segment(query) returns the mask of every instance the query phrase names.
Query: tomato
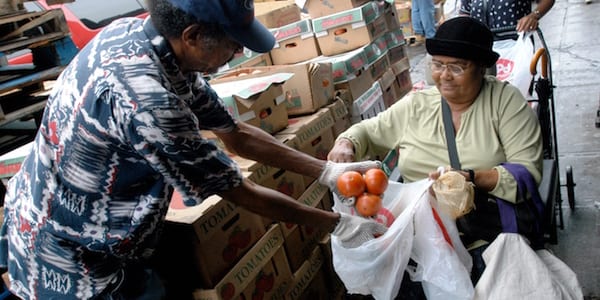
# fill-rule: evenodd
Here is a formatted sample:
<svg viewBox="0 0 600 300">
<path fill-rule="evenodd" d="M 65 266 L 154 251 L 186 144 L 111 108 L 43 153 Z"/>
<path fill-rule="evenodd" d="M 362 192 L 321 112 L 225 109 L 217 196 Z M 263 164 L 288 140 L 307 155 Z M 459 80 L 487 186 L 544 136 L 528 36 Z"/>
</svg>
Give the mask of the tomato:
<svg viewBox="0 0 600 300">
<path fill-rule="evenodd" d="M 376 215 L 382 207 L 382 200 L 380 196 L 374 194 L 368 193 L 364 193 L 356 199 L 355 206 L 356 211 L 363 217 L 371 217 Z"/>
<path fill-rule="evenodd" d="M 383 194 L 386 189 L 388 185 L 388 177 L 382 169 L 374 168 L 375 169 L 370 169 L 365 172 L 364 177 L 367 192 L 374 194 L 379 195 Z"/>
<path fill-rule="evenodd" d="M 347 171 L 338 177 L 337 182 L 337 187 L 339 192 L 343 195 L 347 197 L 356 197 L 364 193 L 366 187 L 365 182 L 362 175 L 358 172 L 354 171 Z"/>
</svg>

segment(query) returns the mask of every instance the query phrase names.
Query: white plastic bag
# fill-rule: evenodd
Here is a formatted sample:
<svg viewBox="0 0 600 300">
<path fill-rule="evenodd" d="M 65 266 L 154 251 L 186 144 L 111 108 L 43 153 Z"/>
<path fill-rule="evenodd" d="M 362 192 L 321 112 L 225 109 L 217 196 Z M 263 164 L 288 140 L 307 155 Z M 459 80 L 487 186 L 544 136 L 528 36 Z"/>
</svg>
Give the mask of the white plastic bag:
<svg viewBox="0 0 600 300">
<path fill-rule="evenodd" d="M 393 299 L 398 293 L 404 272 L 411 257 L 419 263 L 419 268 L 412 271 L 412 277 L 423 281 L 425 292 L 434 299 L 471 299 L 473 295 L 473 287 L 470 281 L 471 258 L 460 242 L 455 224 L 446 216 L 440 216 L 441 226 L 435 221 L 430 202 L 433 198 L 428 191 L 433 181 L 426 179 L 414 183 L 404 184 L 390 181 L 383 198 L 383 207 L 376 219 L 390 227 L 385 234 L 356 248 L 344 248 L 336 237 L 332 235 L 333 266 L 349 293 L 371 295 L 376 299 Z M 343 205 L 335 196 L 334 210 L 356 215 L 354 208 Z M 454 295 L 465 295 L 465 297 L 454 298 Z M 442 227 L 447 231 L 445 236 Z"/>
<path fill-rule="evenodd" d="M 501 233 L 484 252 L 483 256 L 486 267 L 475 289 L 475 299 L 497 300 L 504 299 L 521 299 L 544 300 L 552 299 L 575 300 L 583 299 L 583 295 L 575 273 L 565 264 L 546 250 L 533 250 L 521 235 L 514 233 Z"/>
<path fill-rule="evenodd" d="M 472 262 L 471 256 L 460 241 L 459 234 L 453 220 L 438 209 L 435 202 L 430 200 L 430 205 L 418 205 L 415 217 L 415 234 L 413 242 L 413 250 L 411 258 L 418 264 L 415 271 L 408 270 L 413 281 L 421 281 L 427 300 L 473 299 L 474 289 L 470 277 Z M 441 220 L 444 226 L 439 226 L 437 222 L 430 222 L 437 219 Z"/>
<path fill-rule="evenodd" d="M 534 46 L 531 37 L 531 33 L 520 32 L 517 41 L 510 39 L 493 42 L 493 50 L 499 54 L 500 56 L 496 64 L 497 73 L 496 76 L 499 80 L 506 81 L 517 87 L 526 98 L 530 96 L 529 91 L 529 87 L 534 77 L 530 72 L 530 63 L 534 56 L 535 52 Z"/>
</svg>

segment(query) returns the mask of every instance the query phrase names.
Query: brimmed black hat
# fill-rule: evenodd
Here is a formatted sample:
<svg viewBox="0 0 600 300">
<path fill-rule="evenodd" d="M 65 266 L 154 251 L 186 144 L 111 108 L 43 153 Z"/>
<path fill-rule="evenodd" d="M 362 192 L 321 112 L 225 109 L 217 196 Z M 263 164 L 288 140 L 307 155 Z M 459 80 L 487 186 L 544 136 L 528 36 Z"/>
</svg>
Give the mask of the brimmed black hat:
<svg viewBox="0 0 600 300">
<path fill-rule="evenodd" d="M 431 55 L 441 55 L 466 59 L 483 63 L 487 67 L 493 66 L 500 55 L 492 50 L 493 44 L 493 35 L 486 25 L 479 21 L 470 17 L 465 16 L 463 17 L 455 17 L 444 22 L 438 29 L 434 37 L 426 40 L 426 46 L 427 52 Z"/>
</svg>

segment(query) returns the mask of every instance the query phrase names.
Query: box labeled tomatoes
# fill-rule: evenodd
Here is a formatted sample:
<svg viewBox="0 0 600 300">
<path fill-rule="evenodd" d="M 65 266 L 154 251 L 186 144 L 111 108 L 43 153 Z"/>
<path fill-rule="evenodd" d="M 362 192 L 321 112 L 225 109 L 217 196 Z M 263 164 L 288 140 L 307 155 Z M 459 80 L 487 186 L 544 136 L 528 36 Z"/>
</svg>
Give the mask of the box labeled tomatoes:
<svg viewBox="0 0 600 300">
<path fill-rule="evenodd" d="M 293 300 L 300 299 L 304 292 L 310 285 L 315 277 L 320 271 L 323 264 L 323 256 L 318 246 L 315 246 L 311 253 L 309 257 L 302 265 L 293 275 L 293 280 L 291 285 L 287 292 L 286 299 Z"/>
<path fill-rule="evenodd" d="M 246 288 L 240 295 L 239 299 L 251 299 L 255 300 L 264 299 L 285 299 L 285 293 L 291 284 L 292 278 L 292 273 L 289 267 L 285 253 L 285 251 L 280 247 L 269 262 L 262 269 L 255 278 L 251 280 Z"/>
<path fill-rule="evenodd" d="M 183 271 L 179 268 L 190 268 L 189 273 L 197 275 L 191 285 L 195 287 L 213 288 L 219 281 L 266 232 L 261 217 L 217 196 L 211 196 L 199 205 L 187 207 L 177 198 L 173 198 L 166 216 L 166 229 L 167 235 L 163 249 L 171 250 L 165 253 L 164 259 L 172 262 L 173 268 L 170 273 Z"/>
<path fill-rule="evenodd" d="M 298 202 L 311 207 L 317 207 L 321 202 L 323 198 L 329 194 L 329 189 L 325 186 L 316 181 L 314 181 L 302 194 L 298 199 Z M 291 231 L 295 229 L 296 224 L 292 223 L 280 222 L 281 228 L 283 233 L 286 238 Z"/>
<path fill-rule="evenodd" d="M 242 258 L 239 262 L 232 267 L 230 269 L 213 288 L 207 289 L 198 289 L 193 292 L 194 299 L 199 300 L 219 300 L 234 299 L 247 289 L 250 284 L 254 282 L 256 285 L 256 280 L 260 273 L 276 254 L 280 250 L 284 240 L 279 225 L 274 224 L 261 238 Z M 265 287 L 269 286 L 271 282 L 266 282 Z"/>
</svg>

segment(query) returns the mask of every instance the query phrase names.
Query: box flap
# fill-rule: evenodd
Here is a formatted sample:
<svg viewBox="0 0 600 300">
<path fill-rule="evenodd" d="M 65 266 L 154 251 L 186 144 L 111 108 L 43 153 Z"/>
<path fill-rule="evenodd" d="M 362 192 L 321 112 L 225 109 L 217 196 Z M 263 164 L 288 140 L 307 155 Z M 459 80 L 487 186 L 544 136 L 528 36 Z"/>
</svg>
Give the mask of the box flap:
<svg viewBox="0 0 600 300">
<path fill-rule="evenodd" d="M 212 87 L 220 97 L 225 98 L 235 96 L 244 99 L 248 99 L 267 90 L 269 88 L 274 84 L 281 84 L 293 76 L 293 73 L 277 73 L 271 75 L 239 80 L 225 83 L 220 83 L 212 85 Z"/>
<path fill-rule="evenodd" d="M 386 40 L 388 49 L 389 49 L 402 45 L 406 44 L 406 42 L 404 38 L 404 33 L 403 35 L 402 29 L 398 29 L 387 32 L 384 36 Z"/>
</svg>

